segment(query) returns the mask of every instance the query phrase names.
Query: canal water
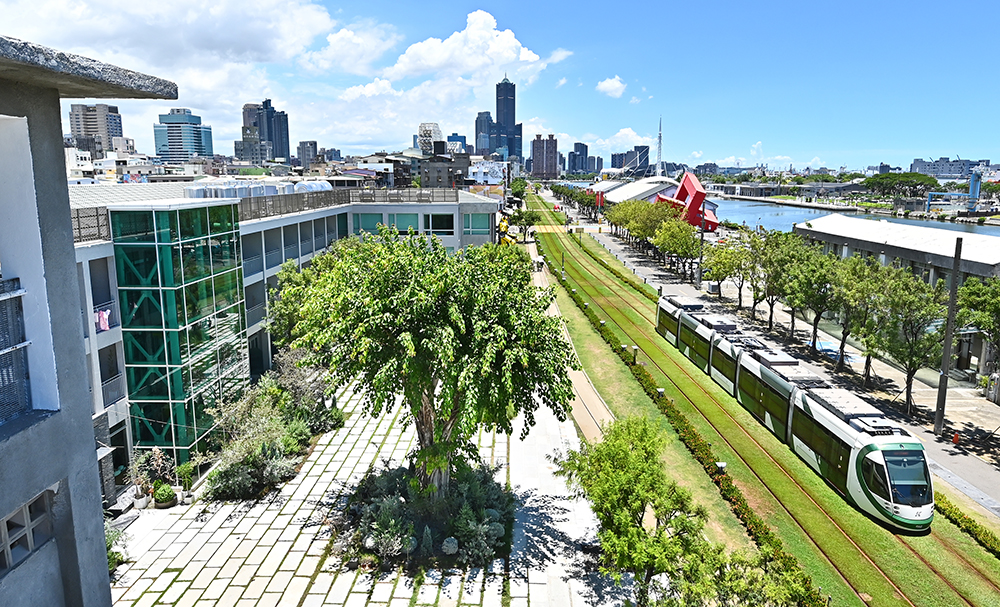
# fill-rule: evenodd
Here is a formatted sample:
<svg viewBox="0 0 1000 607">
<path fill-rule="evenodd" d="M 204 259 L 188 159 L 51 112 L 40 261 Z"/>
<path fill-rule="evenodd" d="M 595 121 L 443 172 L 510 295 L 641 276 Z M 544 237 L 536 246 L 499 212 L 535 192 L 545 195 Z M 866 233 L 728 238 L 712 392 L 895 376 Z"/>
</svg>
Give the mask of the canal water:
<svg viewBox="0 0 1000 607">
<path fill-rule="evenodd" d="M 793 224 L 807 222 L 832 213 L 834 211 L 796 207 L 755 201 L 711 199 L 719 205 L 717 215 L 720 220 L 727 220 L 739 224 L 745 224 L 752 228 L 759 225 L 769 230 L 790 231 Z M 875 220 L 883 219 L 889 222 L 937 228 L 995 236 L 1000 236 L 1000 226 L 994 226 L 909 219 L 858 213 L 845 213 L 845 215 Z"/>
</svg>

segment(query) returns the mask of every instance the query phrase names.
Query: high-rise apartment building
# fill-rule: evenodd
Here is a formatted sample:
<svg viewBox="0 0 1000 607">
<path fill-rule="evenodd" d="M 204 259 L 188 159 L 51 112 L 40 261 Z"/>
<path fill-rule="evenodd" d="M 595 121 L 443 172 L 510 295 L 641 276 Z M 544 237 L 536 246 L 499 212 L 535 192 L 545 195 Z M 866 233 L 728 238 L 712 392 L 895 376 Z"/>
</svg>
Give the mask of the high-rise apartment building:
<svg viewBox="0 0 1000 607">
<path fill-rule="evenodd" d="M 494 125 L 490 111 L 479 112 L 476 119 L 474 128 L 475 136 L 475 145 L 480 154 L 486 155 L 492 152 L 490 135 Z"/>
<path fill-rule="evenodd" d="M 318 146 L 316 141 L 300 141 L 297 148 L 297 156 L 300 163 L 304 169 L 308 169 L 318 155 Z"/>
<path fill-rule="evenodd" d="M 119 107 L 105 104 L 88 105 L 84 104 L 72 104 L 69 115 L 70 131 L 73 136 L 78 138 L 87 137 L 92 137 L 99 140 L 103 150 L 112 149 L 112 138 L 123 136 L 121 115 L 117 112 Z M 103 152 L 99 152 L 95 159 L 103 158 Z"/>
<path fill-rule="evenodd" d="M 625 153 L 612 153 L 611 160 L 611 168 L 623 168 L 625 161 Z"/>
<path fill-rule="evenodd" d="M 239 160 L 248 162 L 254 166 L 262 166 L 265 161 L 273 160 L 274 157 L 272 143 L 269 141 L 261 141 L 259 135 L 259 130 L 257 126 L 245 126 L 241 128 L 242 139 L 234 141 L 234 156 Z"/>
<path fill-rule="evenodd" d="M 537 134 L 532 143 L 532 176 L 542 179 L 556 179 L 559 175 L 559 166 L 558 161 L 559 157 L 557 140 L 554 135 L 549 134 L 547 138 L 543 138 L 541 134 Z"/>
<path fill-rule="evenodd" d="M 165 163 L 181 163 L 187 161 L 196 156 L 209 157 L 213 155 L 212 133 L 211 126 L 202 124 L 201 117 L 191 113 L 191 109 L 183 108 L 171 108 L 169 113 L 159 115 L 159 124 L 154 125 L 154 140 L 157 156 L 161 157 Z"/>
<path fill-rule="evenodd" d="M 423 154 L 428 155 L 435 153 L 434 146 L 434 142 L 443 142 L 445 141 L 439 126 L 437 122 L 420 123 L 417 136 L 419 148 Z"/>
<path fill-rule="evenodd" d="M 290 158 L 290 145 L 287 114 L 283 111 L 278 111 L 273 107 L 270 99 L 265 99 L 261 104 L 252 103 L 244 104 L 242 111 L 243 127 L 257 127 L 258 140 L 262 143 L 267 142 L 271 143 L 272 154 L 269 159 L 280 159 L 284 162 L 288 162 Z M 248 145 L 244 142 L 244 148 Z"/>
</svg>

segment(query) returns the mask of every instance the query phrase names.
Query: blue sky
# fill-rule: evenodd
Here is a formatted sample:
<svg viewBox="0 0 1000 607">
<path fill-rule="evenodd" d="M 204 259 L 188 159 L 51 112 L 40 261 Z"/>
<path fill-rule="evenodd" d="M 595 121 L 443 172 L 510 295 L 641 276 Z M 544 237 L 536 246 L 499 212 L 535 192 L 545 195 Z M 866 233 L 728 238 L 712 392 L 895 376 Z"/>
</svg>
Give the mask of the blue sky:
<svg viewBox="0 0 1000 607">
<path fill-rule="evenodd" d="M 881 162 L 907 167 L 913 158 L 946 156 L 1000 161 L 993 116 L 1000 87 L 991 70 L 996 58 L 993 30 L 1000 8 L 992 2 L 676 2 L 631 3 L 437 2 L 338 3 L 309 0 L 238 0 L 105 3 L 94 0 L 3 0 L 2 33 L 174 80 L 181 90 L 177 102 L 119 101 L 125 131 L 142 151 L 152 152 L 152 124 L 171 107 L 189 107 L 213 127 L 215 151 L 229 154 L 239 133 L 241 105 L 268 97 L 289 115 L 292 146 L 305 139 L 352 154 L 408 147 L 419 122 L 436 121 L 444 132 L 471 135 L 476 111 L 495 111 L 495 83 L 506 73 L 517 85 L 517 116 L 528 139 L 536 133 L 556 133 L 563 151 L 579 140 L 609 161 L 611 153 L 647 143 L 655 155 L 657 119 L 664 116 L 663 159 L 694 164 L 703 162 L 860 168 Z"/>
</svg>

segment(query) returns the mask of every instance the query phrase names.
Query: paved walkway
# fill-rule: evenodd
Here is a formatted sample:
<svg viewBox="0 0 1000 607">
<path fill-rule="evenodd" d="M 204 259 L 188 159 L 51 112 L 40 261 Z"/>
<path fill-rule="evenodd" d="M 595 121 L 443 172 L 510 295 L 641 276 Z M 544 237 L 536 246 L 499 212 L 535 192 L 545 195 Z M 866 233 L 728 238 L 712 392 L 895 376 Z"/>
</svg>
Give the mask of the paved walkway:
<svg viewBox="0 0 1000 607">
<path fill-rule="evenodd" d="M 546 409 L 539 410 L 528 438 L 521 442 L 501 434 L 483 434 L 478 441 L 484 461 L 509 465 L 512 487 L 519 498 L 510 563 L 499 560 L 485 570 L 427 572 L 423 584 L 418 586 L 413 576 L 400 570 L 375 574 L 347 570 L 335 557 L 323 557 L 330 537 L 330 519 L 343 505 L 344 498 L 371 465 L 387 459 L 400 464 L 414 445 L 413 427 L 402 424 L 405 413 L 373 419 L 361 414 L 358 396 L 348 390 L 338 399 L 348 416 L 345 428 L 323 436 L 295 478 L 262 501 L 222 505 L 201 503 L 164 510 L 143 510 L 128 528 L 127 554 L 134 561 L 119 568 L 112 590 L 115 607 L 144 607 L 162 603 L 179 607 L 270 606 L 406 607 L 416 605 L 500 607 L 504 578 L 509 579 L 511 607 L 557 607 L 622 604 L 627 591 L 613 587 L 607 579 L 591 573 L 597 566 L 579 547 L 596 542 L 596 522 L 586 502 L 571 497 L 546 456 L 580 446 L 572 421 L 560 422 Z"/>
</svg>

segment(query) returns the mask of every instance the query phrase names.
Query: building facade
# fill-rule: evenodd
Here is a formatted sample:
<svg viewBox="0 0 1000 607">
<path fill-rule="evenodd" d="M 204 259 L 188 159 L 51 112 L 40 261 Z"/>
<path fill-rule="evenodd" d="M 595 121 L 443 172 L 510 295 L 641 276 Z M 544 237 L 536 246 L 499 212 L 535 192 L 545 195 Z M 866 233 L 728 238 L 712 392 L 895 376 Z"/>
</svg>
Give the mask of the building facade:
<svg viewBox="0 0 1000 607">
<path fill-rule="evenodd" d="M 532 175 L 537 178 L 542 179 L 557 179 L 560 173 L 559 166 L 559 162 L 558 142 L 553 134 L 549 134 L 547 138 L 543 138 L 541 134 L 536 134 L 535 138 L 532 142 Z"/>
<path fill-rule="evenodd" d="M 171 108 L 169 113 L 159 115 L 159 124 L 154 125 L 154 141 L 156 148 L 156 154 L 166 163 L 179 164 L 187 161 L 196 156 L 209 157 L 213 155 L 212 133 L 211 126 L 202 124 L 201 117 L 193 114 L 189 108 Z"/>
<path fill-rule="evenodd" d="M 290 158 L 290 145 L 287 114 L 274 108 L 269 98 L 258 104 L 250 103 L 243 106 L 242 114 L 244 127 L 256 127 L 259 141 L 263 143 L 268 141 L 271 145 L 272 154 L 271 159 L 279 159 L 283 162 L 288 162 Z"/>
<path fill-rule="evenodd" d="M 79 279 L 74 262 L 71 218 L 65 175 L 60 98 L 126 98 L 175 99 L 178 91 L 173 83 L 0 35 L 0 159 L 6 171 L 0 191 L 0 417 L 0 605 L 107 607 L 111 602 L 96 456 L 100 456 L 92 428 L 87 383 L 87 369 L 78 305 L 71 295 Z"/>
<path fill-rule="evenodd" d="M 123 137 L 122 119 L 117 106 L 102 104 L 89 105 L 85 104 L 72 104 L 69 115 L 70 131 L 74 137 L 93 137 L 99 140 L 104 149 L 111 149 L 113 137 Z"/>
<path fill-rule="evenodd" d="M 318 146 L 316 141 L 300 141 L 297 148 L 297 153 L 298 159 L 302 167 L 307 170 L 314 161 L 318 155 Z"/>
<path fill-rule="evenodd" d="M 910 172 L 945 178 L 968 178 L 973 169 L 980 167 L 989 167 L 990 163 L 989 159 L 971 160 L 965 160 L 959 159 L 951 160 L 947 157 L 942 157 L 936 160 L 925 161 L 920 158 L 914 159 L 910 167 Z M 879 174 L 883 172 L 880 167 Z"/>
<path fill-rule="evenodd" d="M 381 223 L 437 236 L 450 251 L 494 241 L 498 202 L 453 189 L 376 190 L 331 189 L 325 180 L 292 185 L 238 182 L 207 186 L 173 183 L 70 187 L 76 254 L 92 420 L 97 441 L 110 447 L 99 455 L 102 483 L 107 507 L 124 487 L 124 473 L 132 449 L 162 448 L 181 461 L 201 449 L 213 422 L 204 412 L 218 399 L 227 397 L 268 368 L 274 350 L 265 327 L 269 289 L 277 287 L 277 271 L 288 260 L 303 268 L 338 239 L 375 231 Z"/>
</svg>

